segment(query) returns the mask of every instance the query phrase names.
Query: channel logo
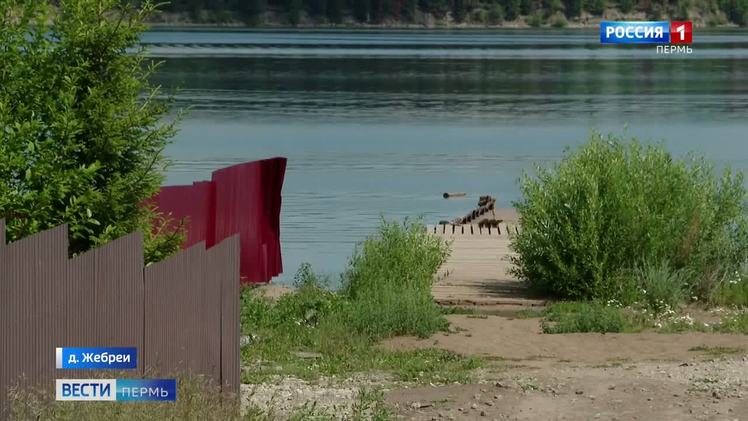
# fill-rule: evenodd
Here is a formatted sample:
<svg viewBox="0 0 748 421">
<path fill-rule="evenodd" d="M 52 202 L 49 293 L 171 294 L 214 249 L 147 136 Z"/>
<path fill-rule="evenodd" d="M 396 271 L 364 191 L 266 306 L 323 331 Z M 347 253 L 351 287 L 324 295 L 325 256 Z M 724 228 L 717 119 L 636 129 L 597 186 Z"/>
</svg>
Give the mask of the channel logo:
<svg viewBox="0 0 748 421">
<path fill-rule="evenodd" d="M 175 401 L 177 394 L 175 379 L 56 379 L 56 400 L 61 401 Z"/>
<path fill-rule="evenodd" d="M 600 43 L 606 44 L 692 44 L 692 32 L 693 26 L 691 21 L 676 21 L 672 22 L 664 21 L 602 21 L 600 27 Z"/>
</svg>

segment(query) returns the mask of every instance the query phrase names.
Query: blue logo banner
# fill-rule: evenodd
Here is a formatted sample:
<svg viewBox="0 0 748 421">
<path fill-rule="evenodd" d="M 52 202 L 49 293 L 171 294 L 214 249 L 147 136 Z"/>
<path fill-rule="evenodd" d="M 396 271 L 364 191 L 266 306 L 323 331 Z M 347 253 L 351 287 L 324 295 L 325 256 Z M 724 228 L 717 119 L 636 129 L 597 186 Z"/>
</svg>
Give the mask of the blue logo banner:
<svg viewBox="0 0 748 421">
<path fill-rule="evenodd" d="M 132 369 L 137 368 L 137 349 L 134 347 L 70 347 L 66 348 L 58 347 L 56 350 L 56 369 Z"/>
<path fill-rule="evenodd" d="M 175 401 L 177 394 L 175 379 L 56 379 L 56 400 L 63 401 Z"/>
<path fill-rule="evenodd" d="M 116 401 L 175 401 L 177 393 L 175 379 L 118 379 L 116 383 Z"/>
<path fill-rule="evenodd" d="M 666 21 L 626 21 L 622 22 L 608 21 L 602 21 L 600 27 L 600 42 L 603 44 L 668 44 L 670 41 L 670 24 Z"/>
</svg>

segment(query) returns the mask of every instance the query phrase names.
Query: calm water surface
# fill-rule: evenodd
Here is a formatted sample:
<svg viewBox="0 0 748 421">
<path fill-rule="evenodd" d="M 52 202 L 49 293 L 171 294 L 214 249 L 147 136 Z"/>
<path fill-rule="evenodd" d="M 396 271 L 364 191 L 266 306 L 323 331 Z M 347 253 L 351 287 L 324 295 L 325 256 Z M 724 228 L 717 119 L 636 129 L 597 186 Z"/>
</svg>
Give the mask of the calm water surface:
<svg viewBox="0 0 748 421">
<path fill-rule="evenodd" d="M 379 217 L 423 216 L 429 222 L 456 217 L 471 209 L 481 194 L 495 195 L 503 208 L 518 197 L 517 180 L 524 170 L 559 159 L 564 147 L 584 140 L 592 129 L 629 133 L 645 139 L 662 140 L 673 153 L 700 152 L 721 164 L 748 171 L 748 32 L 696 33 L 692 56 L 657 56 L 654 47 L 600 47 L 597 31 L 506 31 L 362 31 L 150 32 L 142 37 L 153 55 L 166 59 L 156 82 L 180 89 L 178 103 L 193 108 L 168 152 L 174 163 L 166 181 L 176 185 L 208 178 L 212 170 L 239 162 L 279 155 L 290 158 L 283 195 L 282 238 L 285 273 L 280 281 L 288 281 L 301 262 L 309 262 L 319 271 L 335 275 L 343 269 L 354 245 L 375 229 Z M 465 191 L 468 199 L 449 201 L 440 198 L 443 191 Z"/>
</svg>

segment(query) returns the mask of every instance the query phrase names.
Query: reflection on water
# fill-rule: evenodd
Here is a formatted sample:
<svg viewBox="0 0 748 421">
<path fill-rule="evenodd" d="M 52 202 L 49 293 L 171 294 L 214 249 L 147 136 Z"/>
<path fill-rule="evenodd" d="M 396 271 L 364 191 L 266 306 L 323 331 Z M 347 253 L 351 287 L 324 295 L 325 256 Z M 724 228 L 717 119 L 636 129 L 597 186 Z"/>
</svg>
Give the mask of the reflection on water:
<svg viewBox="0 0 748 421">
<path fill-rule="evenodd" d="M 517 178 L 534 163 L 551 163 L 559 157 L 565 146 L 580 142 L 593 129 L 628 133 L 647 139 L 662 140 L 676 154 L 695 149 L 722 164 L 748 170 L 748 36 L 747 32 L 696 33 L 692 56 L 657 56 L 653 45 L 635 48 L 599 45 L 597 31 L 566 31 L 552 32 L 512 31 L 356 31 L 152 32 L 142 38 L 154 55 L 166 58 L 156 82 L 179 89 L 178 104 L 193 109 L 168 153 L 175 163 L 167 177 L 170 183 L 186 183 L 209 176 L 211 170 L 233 163 L 277 155 L 289 156 L 282 215 L 282 240 L 287 280 L 302 261 L 310 261 L 319 271 L 339 273 L 355 243 L 372 231 L 381 215 L 389 217 L 423 216 L 429 221 L 450 219 L 471 209 L 479 194 L 494 194 L 502 207 L 518 197 Z M 467 191 L 471 196 L 466 200 L 445 201 L 439 195 L 444 191 Z"/>
</svg>

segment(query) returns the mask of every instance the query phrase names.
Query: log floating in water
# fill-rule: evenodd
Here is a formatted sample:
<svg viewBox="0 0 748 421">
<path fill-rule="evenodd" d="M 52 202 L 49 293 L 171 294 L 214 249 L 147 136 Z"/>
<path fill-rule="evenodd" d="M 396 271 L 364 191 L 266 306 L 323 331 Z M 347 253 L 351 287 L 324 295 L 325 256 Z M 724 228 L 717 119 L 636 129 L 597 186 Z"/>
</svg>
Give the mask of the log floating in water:
<svg viewBox="0 0 748 421">
<path fill-rule="evenodd" d="M 443 194 L 443 198 L 446 199 L 460 197 L 465 197 L 466 195 L 466 193 L 462 192 L 446 192 L 444 193 Z"/>
</svg>

